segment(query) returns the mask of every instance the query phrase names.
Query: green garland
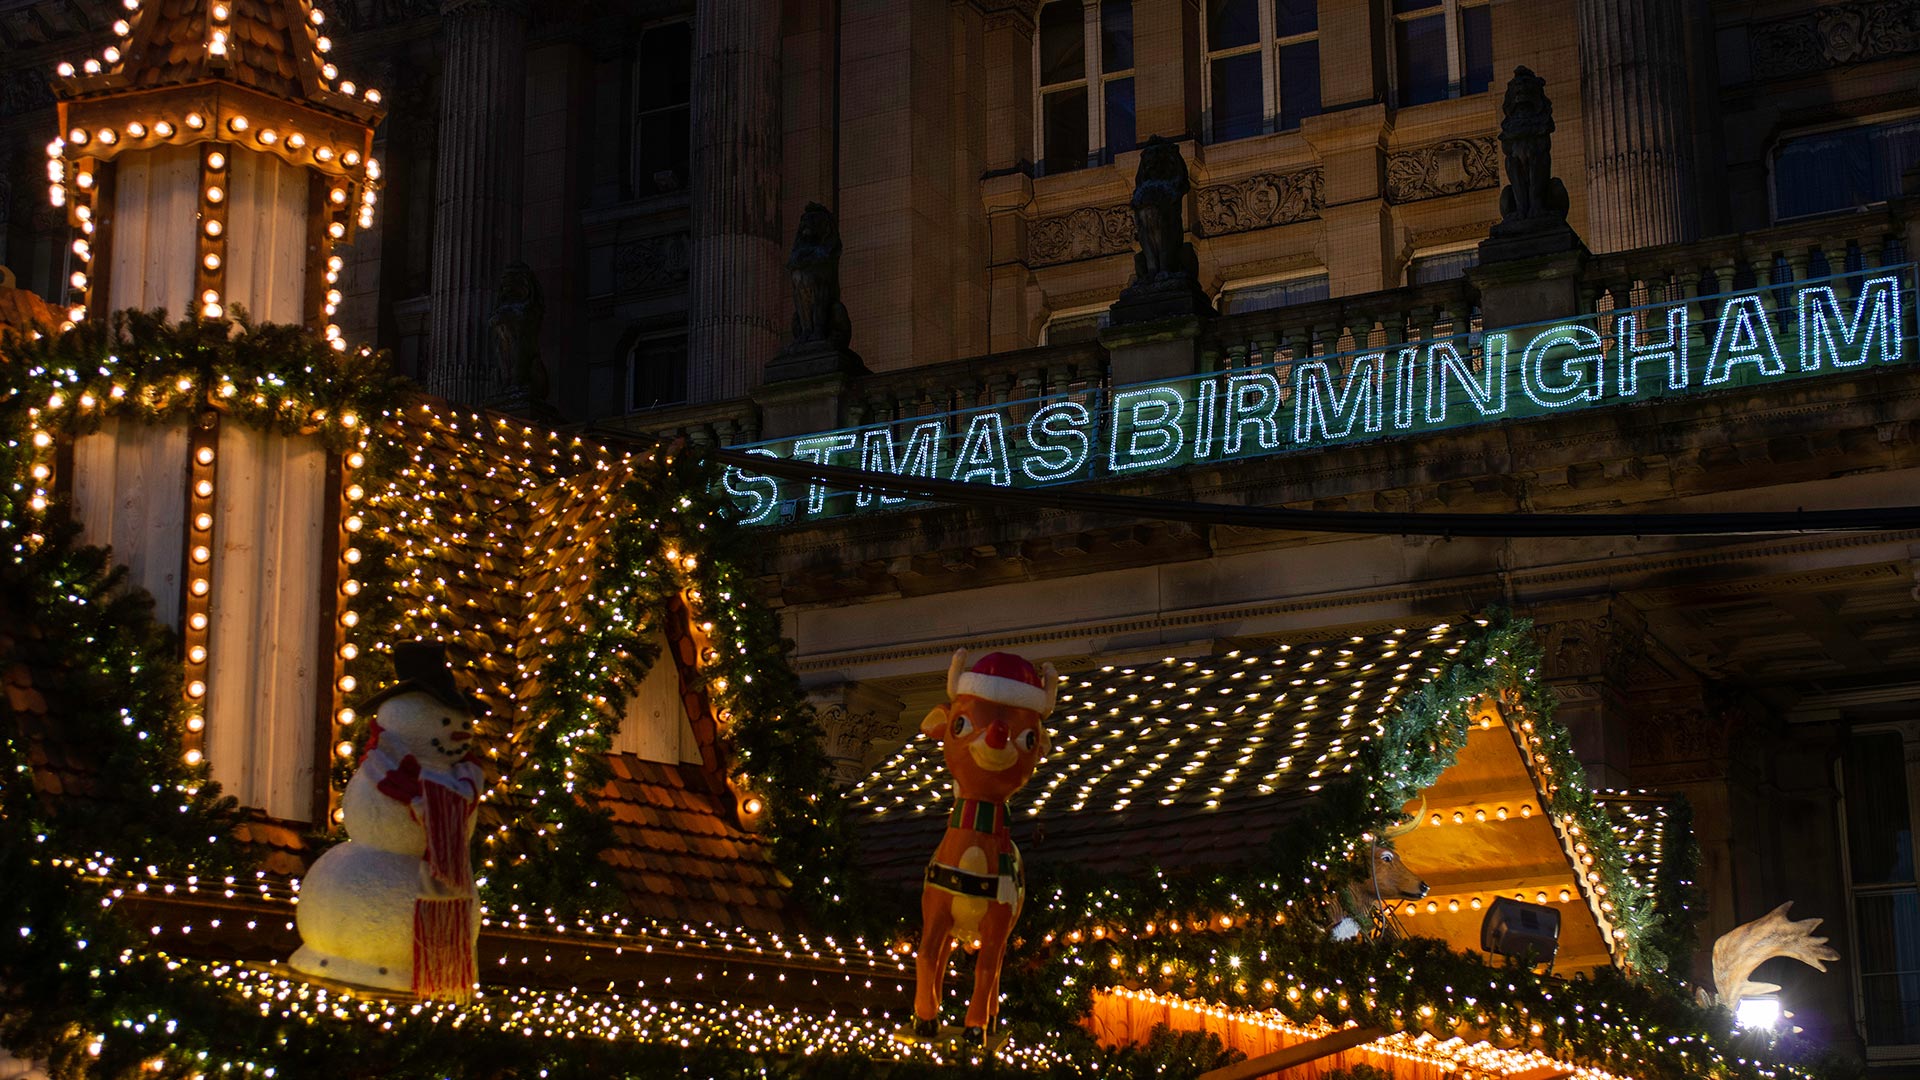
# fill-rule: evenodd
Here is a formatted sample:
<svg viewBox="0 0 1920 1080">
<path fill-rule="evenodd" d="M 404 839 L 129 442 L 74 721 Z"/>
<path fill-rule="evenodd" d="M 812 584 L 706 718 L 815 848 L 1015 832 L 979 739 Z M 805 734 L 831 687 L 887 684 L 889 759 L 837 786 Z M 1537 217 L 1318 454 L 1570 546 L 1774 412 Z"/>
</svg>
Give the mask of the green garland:
<svg viewBox="0 0 1920 1080">
<path fill-rule="evenodd" d="M 812 710 L 784 658 L 793 647 L 743 571 L 747 535 L 729 520 L 730 504 L 710 493 L 713 468 L 695 457 L 658 452 L 653 462 L 635 459 L 636 474 L 615 499 L 613 527 L 577 627 L 547 655 L 538 694 L 530 704 L 536 718 L 528 763 L 509 777 L 508 798 L 520 821 L 499 868 L 488 877 L 488 895 L 501 905 L 567 911 L 618 909 L 621 896 L 601 883 L 608 873 L 600 857 L 613 841 L 606 810 L 579 796 L 607 782 L 606 757 L 629 691 L 658 659 L 647 620 L 630 617 L 636 611 L 666 618 L 670 603 L 683 593 L 701 596 L 701 620 L 712 622 L 716 656 L 700 665 L 717 692 L 713 709 L 726 715 L 722 749 L 743 784 L 766 803 L 764 830 L 794 899 L 826 929 L 843 931 L 860 926 L 870 910 L 859 904 L 851 837 L 828 781 L 830 772 Z M 609 672 L 607 658 L 620 658 L 620 670 Z"/>
<path fill-rule="evenodd" d="M 1247 920 L 1231 931 L 1162 935 L 1150 938 L 1085 941 L 1062 948 L 1058 967 L 1072 975 L 1073 1007 L 1084 1011 L 1095 986 L 1126 986 L 1240 1009 L 1274 1010 L 1298 1024 L 1318 1020 L 1491 1040 L 1497 1045 L 1534 1045 L 1559 1058 L 1646 1080 L 1673 1080 L 1702 1076 L 1766 1080 L 1788 1063 L 1804 1074 L 1828 1071 L 1833 1067 L 1795 1039 L 1769 1044 L 1762 1036 L 1737 1034 L 1727 1010 L 1702 1008 L 1670 986 L 1603 968 L 1591 977 L 1555 978 L 1452 950 L 1438 940 L 1377 938 L 1335 943 L 1308 920 Z"/>
<path fill-rule="evenodd" d="M 1259 858 L 1203 874 L 1173 875 L 1153 872 L 1122 882 L 1080 874 L 1071 868 L 1036 868 L 1028 894 L 1046 899 L 1029 905 L 1020 932 L 1036 946 L 1096 919 L 1132 924 L 1217 915 L 1264 918 L 1317 911 L 1328 897 L 1329 883 L 1363 872 L 1364 837 L 1396 823 L 1405 805 L 1451 766 L 1473 723 L 1475 704 L 1489 697 L 1503 698 L 1516 717 L 1533 719 L 1535 749 L 1560 783 L 1545 809 L 1573 819 L 1592 848 L 1634 968 L 1647 973 L 1666 971 L 1669 958 L 1655 943 L 1685 938 L 1685 905 L 1656 905 L 1630 874 L 1609 821 L 1586 787 L 1583 771 L 1562 728 L 1552 721 L 1553 695 L 1540 680 L 1540 650 L 1530 622 L 1494 610 L 1437 677 L 1410 694 L 1360 750 L 1360 763 L 1349 777 L 1323 788 L 1310 810 L 1280 834 Z M 1662 930 L 1661 919 L 1682 919 L 1678 931 Z"/>
</svg>

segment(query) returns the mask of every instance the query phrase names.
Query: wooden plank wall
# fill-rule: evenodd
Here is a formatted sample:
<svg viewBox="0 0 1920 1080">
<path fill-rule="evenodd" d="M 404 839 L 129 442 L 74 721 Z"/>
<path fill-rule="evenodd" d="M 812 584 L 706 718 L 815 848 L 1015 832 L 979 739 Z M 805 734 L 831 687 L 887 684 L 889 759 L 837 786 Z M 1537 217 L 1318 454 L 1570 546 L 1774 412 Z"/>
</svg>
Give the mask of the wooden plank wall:
<svg viewBox="0 0 1920 1080">
<path fill-rule="evenodd" d="M 227 290 L 229 302 L 243 305 L 256 321 L 297 324 L 303 321 L 308 237 L 309 173 L 269 155 L 235 148 L 229 168 L 232 190 L 228 226 Z"/>
<path fill-rule="evenodd" d="M 84 543 L 111 547 L 115 561 L 129 566 L 131 583 L 154 595 L 156 618 L 177 630 L 181 627 L 182 574 L 186 528 L 189 439 L 185 422 L 164 426 L 117 418 L 106 420 L 97 432 L 78 437 L 73 443 L 72 503 Z"/>
<path fill-rule="evenodd" d="M 197 147 L 160 147 L 153 150 L 125 154 L 115 163 L 113 198 L 108 224 L 112 229 L 107 310 L 163 308 L 173 320 L 183 316 L 192 302 L 198 254 L 198 225 L 200 153 Z"/>
<path fill-rule="evenodd" d="M 219 436 L 219 479 L 215 494 L 214 563 L 210 624 L 206 751 L 213 778 L 242 803 L 281 819 L 306 821 L 312 816 L 315 770 L 325 764 L 315 760 L 317 701 L 331 672 L 320 669 L 320 610 L 330 568 L 323 566 L 327 456 L 316 438 L 264 432 L 242 424 L 222 424 Z"/>
<path fill-rule="evenodd" d="M 650 635 L 660 653 L 637 691 L 629 696 L 619 729 L 613 741 L 613 751 L 633 754 L 647 761 L 699 764 L 701 758 L 684 705 L 678 675 L 664 634 L 656 628 Z"/>
</svg>

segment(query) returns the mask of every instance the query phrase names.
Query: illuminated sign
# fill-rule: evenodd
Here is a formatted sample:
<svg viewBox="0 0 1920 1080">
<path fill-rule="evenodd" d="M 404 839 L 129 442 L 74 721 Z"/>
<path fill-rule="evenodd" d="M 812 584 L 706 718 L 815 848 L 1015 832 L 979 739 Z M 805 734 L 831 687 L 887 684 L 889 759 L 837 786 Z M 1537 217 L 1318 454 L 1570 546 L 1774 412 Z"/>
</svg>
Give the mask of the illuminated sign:
<svg viewBox="0 0 1920 1080">
<path fill-rule="evenodd" d="M 1908 361 L 1913 351 L 1911 264 L 1801 283 L 1627 309 L 1555 322 L 1421 340 L 1333 355 L 1270 359 L 1252 366 L 1155 382 L 1081 391 L 813 434 L 745 447 L 748 453 L 894 475 L 1000 486 L 1033 487 L 1117 478 L 1200 463 L 1220 463 L 1657 399 L 1839 373 Z M 728 466 L 721 482 L 747 524 L 778 524 L 902 506 L 907 498 L 787 480 Z"/>
</svg>

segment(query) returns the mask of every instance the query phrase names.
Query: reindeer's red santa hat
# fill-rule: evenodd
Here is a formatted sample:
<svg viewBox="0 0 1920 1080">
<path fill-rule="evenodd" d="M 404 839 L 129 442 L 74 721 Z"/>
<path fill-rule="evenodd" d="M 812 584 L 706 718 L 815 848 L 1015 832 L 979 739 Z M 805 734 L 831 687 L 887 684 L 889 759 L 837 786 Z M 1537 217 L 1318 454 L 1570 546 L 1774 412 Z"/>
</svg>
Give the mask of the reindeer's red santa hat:
<svg viewBox="0 0 1920 1080">
<path fill-rule="evenodd" d="M 981 657 L 953 681 L 953 696 L 970 695 L 992 702 L 1033 711 L 1044 716 L 1050 713 L 1052 704 L 1041 674 L 1029 661 L 1017 655 L 1003 652 L 992 652 Z"/>
</svg>

